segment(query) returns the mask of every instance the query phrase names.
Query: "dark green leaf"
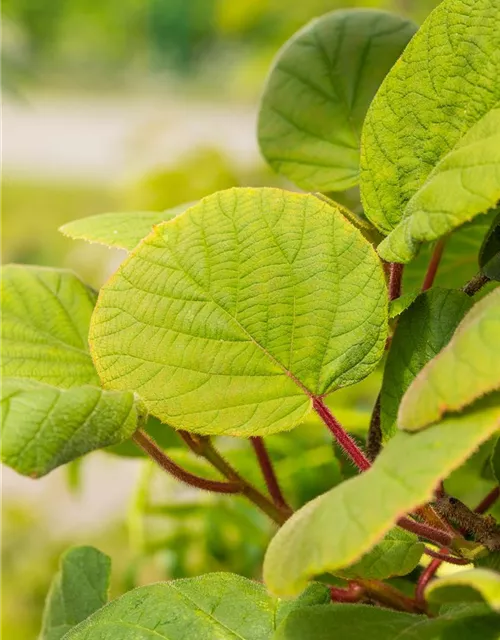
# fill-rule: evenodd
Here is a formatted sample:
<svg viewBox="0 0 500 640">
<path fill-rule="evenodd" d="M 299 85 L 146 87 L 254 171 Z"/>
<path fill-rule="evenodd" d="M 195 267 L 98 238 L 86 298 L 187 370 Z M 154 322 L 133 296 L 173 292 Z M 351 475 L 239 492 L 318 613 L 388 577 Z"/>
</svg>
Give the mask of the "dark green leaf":
<svg viewBox="0 0 500 640">
<path fill-rule="evenodd" d="M 479 265 L 483 274 L 492 280 L 500 281 L 500 212 L 498 212 L 485 238 L 479 254 Z"/>
</svg>

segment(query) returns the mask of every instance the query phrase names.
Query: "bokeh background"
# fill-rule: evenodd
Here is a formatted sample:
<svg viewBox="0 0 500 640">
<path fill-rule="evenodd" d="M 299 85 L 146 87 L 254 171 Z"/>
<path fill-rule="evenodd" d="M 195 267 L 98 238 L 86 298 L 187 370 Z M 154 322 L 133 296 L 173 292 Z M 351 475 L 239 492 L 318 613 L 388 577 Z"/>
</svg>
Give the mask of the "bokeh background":
<svg viewBox="0 0 500 640">
<path fill-rule="evenodd" d="M 258 97 L 272 59 L 280 45 L 309 19 L 340 7 L 372 7 L 392 10 L 421 22 L 438 0 L 113 0 L 3 0 L 2 88 L 3 92 L 3 186 L 2 201 L 3 261 L 69 267 L 97 288 L 123 259 L 120 252 L 64 238 L 56 229 L 66 221 L 106 211 L 133 210 L 161 210 L 236 185 L 285 185 L 260 159 L 255 134 Z M 70 544 L 94 544 L 112 556 L 113 566 L 112 597 L 142 583 L 165 578 L 189 576 L 213 570 L 231 570 L 258 579 L 260 563 L 273 526 L 240 498 L 224 498 L 187 490 L 155 470 L 144 460 L 99 452 L 35 482 L 3 468 L 2 545 L 2 638 L 30 640 L 38 635 L 44 598 L 61 552 Z M 291 433 L 268 439 L 282 483 L 292 503 L 297 507 L 353 472 L 323 430 L 313 420 Z M 380 375 L 376 373 L 358 387 L 335 395 L 335 410 L 342 423 L 364 437 Z M 218 442 L 229 458 L 258 484 L 262 482 L 246 442 L 227 439 Z M 172 435 L 171 454 L 195 470 L 201 464 L 187 455 Z"/>
</svg>

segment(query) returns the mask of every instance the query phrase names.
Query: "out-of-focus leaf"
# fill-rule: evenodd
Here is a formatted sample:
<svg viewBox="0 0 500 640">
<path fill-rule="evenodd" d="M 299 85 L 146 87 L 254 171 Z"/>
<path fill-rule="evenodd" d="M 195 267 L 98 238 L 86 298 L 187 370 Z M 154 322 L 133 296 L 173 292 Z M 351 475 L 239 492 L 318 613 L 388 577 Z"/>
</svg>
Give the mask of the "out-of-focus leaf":
<svg viewBox="0 0 500 640">
<path fill-rule="evenodd" d="M 486 569 L 470 569 L 472 570 L 461 571 L 438 579 L 431 582 L 425 590 L 425 596 L 429 601 L 438 603 L 459 602 L 467 602 L 484 601 L 490 605 L 494 610 L 500 610 L 500 574 L 494 571 Z"/>
</svg>

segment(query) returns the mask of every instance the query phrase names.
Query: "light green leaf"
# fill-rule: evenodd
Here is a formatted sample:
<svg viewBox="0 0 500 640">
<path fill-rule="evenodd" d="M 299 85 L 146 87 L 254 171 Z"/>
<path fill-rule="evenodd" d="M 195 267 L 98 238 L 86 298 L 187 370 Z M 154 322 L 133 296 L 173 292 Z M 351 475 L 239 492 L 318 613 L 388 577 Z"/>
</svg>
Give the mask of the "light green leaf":
<svg viewBox="0 0 500 640">
<path fill-rule="evenodd" d="M 433 581 L 429 584 L 425 591 L 425 596 L 428 601 L 440 603 L 485 601 L 494 609 L 500 611 L 500 574 L 494 571 L 487 569 L 472 569 L 451 574 Z"/>
<path fill-rule="evenodd" d="M 62 226 L 59 230 L 65 235 L 74 239 L 81 239 L 111 247 L 121 248 L 130 251 L 146 236 L 150 233 L 154 226 L 163 222 L 168 221 L 179 215 L 196 203 L 191 202 L 182 204 L 162 212 L 130 212 L 101 214 L 73 221 Z"/>
<path fill-rule="evenodd" d="M 495 389 L 500 388 L 500 288 L 497 288 L 476 304 L 461 322 L 447 346 L 421 370 L 408 389 L 401 403 L 398 415 L 398 427 L 408 430 L 422 429 L 436 421 L 447 411 L 458 411 L 475 399 Z"/>
<path fill-rule="evenodd" d="M 386 534 L 382 540 L 372 549 L 365 554 L 360 560 L 346 569 L 336 571 L 335 575 L 348 579 L 354 579 L 358 578 L 382 580 L 390 577 L 406 575 L 412 571 L 418 564 L 424 550 L 424 544 L 420 542 L 416 536 L 399 528 L 394 528 Z"/>
<path fill-rule="evenodd" d="M 92 547 L 83 546 L 70 549 L 61 558 L 59 571 L 53 580 L 46 600 L 42 624 L 42 629 L 39 640 L 61 640 L 70 629 L 85 619 L 106 604 L 109 585 L 111 561 L 109 557 Z"/>
<path fill-rule="evenodd" d="M 70 272 L 40 268 L 9 265 L 2 272 L 2 298 L 3 312 L 2 335 L 2 367 L 4 377 L 2 387 L 2 461 L 24 475 L 40 477 L 56 467 L 95 449 L 118 443 L 130 437 L 135 430 L 138 414 L 133 393 L 102 390 L 88 350 L 88 329 L 96 295 Z"/>
<path fill-rule="evenodd" d="M 276 534 L 267 551 L 264 563 L 264 578 L 270 590 L 280 596 L 293 595 L 299 592 L 312 577 L 348 567 L 373 548 L 394 525 L 399 517 L 432 499 L 437 483 L 455 469 L 483 442 L 500 428 L 500 399 L 497 393 L 478 402 L 461 415 L 449 417 L 433 428 L 413 434 L 399 432 L 385 447 L 370 470 L 345 482 L 317 498 L 295 513 Z"/>
<path fill-rule="evenodd" d="M 492 110 L 476 123 L 448 154 L 444 156 L 429 175 L 425 183 L 415 194 L 408 203 L 404 212 L 402 221 L 378 247 L 379 254 L 384 260 L 396 262 L 408 262 L 417 254 L 420 243 L 437 239 L 478 215 L 495 207 L 500 198 L 500 108 Z"/>
<path fill-rule="evenodd" d="M 464 153 L 476 157 L 474 148 L 459 150 L 460 143 L 475 125 L 499 104 L 500 86 L 498 79 L 500 36 L 500 6 L 498 0 L 444 0 L 429 16 L 384 81 L 370 107 L 363 127 L 361 161 L 361 190 L 366 216 L 384 233 L 389 233 L 399 225 L 409 202 L 424 184 L 437 165 L 455 148 L 455 152 L 442 167 L 467 166 L 467 158 L 458 158 Z M 453 172 L 454 176 L 463 174 L 464 184 L 460 197 L 453 190 L 441 195 L 452 197 L 460 207 L 461 198 L 469 187 L 474 193 L 482 193 L 469 178 L 479 170 L 475 167 Z M 488 164 L 495 153 L 493 147 L 485 161 L 485 177 L 480 181 L 493 179 Z M 492 193 L 485 193 L 478 213 L 488 209 Z"/>
<path fill-rule="evenodd" d="M 447 345 L 460 321 L 473 304 L 470 297 L 460 291 L 449 290 L 436 287 L 418 297 L 399 319 L 385 366 L 381 394 L 381 425 L 384 442 L 396 434 L 398 409 L 404 394 L 419 371 Z"/>
<path fill-rule="evenodd" d="M 500 211 L 497 209 L 495 217 L 481 247 L 479 258 L 479 264 L 482 273 L 492 280 L 500 281 Z"/>
<path fill-rule="evenodd" d="M 265 88 L 260 109 L 258 128 L 259 143 L 263 154 L 276 171 L 283 174 L 303 189 L 325 191 L 342 191 L 357 184 L 359 172 L 359 153 L 361 129 L 368 107 L 384 77 L 398 58 L 417 29 L 413 22 L 383 11 L 354 9 L 332 12 L 314 20 L 298 32 L 278 53 Z"/>
<path fill-rule="evenodd" d="M 418 290 L 414 290 L 404 294 L 395 299 L 390 302 L 389 309 L 389 319 L 393 319 L 401 315 L 415 300 L 419 294 Z"/>
<path fill-rule="evenodd" d="M 467 640 L 474 638 L 495 640 L 500 629 L 500 617 L 479 607 L 434 618 L 395 611 L 383 608 L 365 605 L 341 604 L 324 606 L 319 605 L 293 612 L 279 628 L 273 640 L 359 640 L 363 638 L 374 640 Z"/>
<path fill-rule="evenodd" d="M 78 384 L 100 384 L 88 351 L 88 332 L 90 319 L 96 300 L 96 294 L 84 284 L 70 271 L 15 265 L 9 265 L 2 268 L 2 368 L 4 376 L 34 379 L 65 388 Z"/>
<path fill-rule="evenodd" d="M 64 389 L 33 380 L 18 378 L 4 378 L 2 382 L 2 445 L 1 460 L 21 474 L 36 478 L 43 476 L 55 468 L 91 451 L 117 443 L 131 437 L 137 427 L 138 413 L 133 394 L 128 392 L 107 391 L 95 386 L 85 385 Z"/>
<path fill-rule="evenodd" d="M 195 578 L 178 580 L 141 587 L 126 594 L 103 608 L 67 634 L 64 640 L 122 640 L 133 636 L 138 639 L 161 638 L 168 640 L 185 640 L 189 638 L 200 640 L 236 640 L 270 640 L 278 624 L 294 609 L 327 602 L 328 589 L 320 585 L 314 585 L 294 603 L 281 603 L 267 594 L 263 586 L 240 576 L 226 573 L 214 573 Z"/>
<path fill-rule="evenodd" d="M 311 410 L 312 398 L 359 381 L 374 369 L 382 355 L 387 334 L 387 290 L 382 266 L 370 244 L 338 211 L 316 197 L 273 189 L 238 189 L 215 193 L 173 221 L 158 226 L 129 257 L 101 291 L 91 325 L 90 337 L 94 361 L 104 386 L 119 390 L 136 390 L 151 414 L 177 428 L 195 432 L 247 436 L 292 429 Z"/>
<path fill-rule="evenodd" d="M 495 217 L 495 211 L 479 216 L 469 223 L 465 224 L 453 232 L 446 240 L 443 253 L 433 285 L 449 288 L 462 288 L 478 271 L 478 256 L 485 237 Z M 420 290 L 422 286 L 435 243 L 421 245 L 418 256 L 405 266 L 403 276 L 403 291 Z"/>
</svg>

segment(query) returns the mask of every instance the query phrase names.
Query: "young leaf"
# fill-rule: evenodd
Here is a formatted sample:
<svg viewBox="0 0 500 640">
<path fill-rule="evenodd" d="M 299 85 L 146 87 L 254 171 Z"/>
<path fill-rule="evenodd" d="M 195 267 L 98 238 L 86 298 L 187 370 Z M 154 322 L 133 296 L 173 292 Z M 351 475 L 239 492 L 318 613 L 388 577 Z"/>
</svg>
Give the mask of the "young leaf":
<svg viewBox="0 0 500 640">
<path fill-rule="evenodd" d="M 381 426 L 385 442 L 397 432 L 397 417 L 399 405 L 404 394 L 417 374 L 450 340 L 457 326 L 472 305 L 470 297 L 459 291 L 435 288 L 420 295 L 399 319 L 385 367 L 381 393 Z"/>
<path fill-rule="evenodd" d="M 500 343 L 498 338 L 500 334 L 500 288 L 497 288 L 476 304 L 459 325 L 447 346 L 421 370 L 408 389 L 399 407 L 398 422 L 401 429 L 412 430 L 420 429 L 436 422 L 446 411 L 458 411 L 475 399 L 495 389 L 500 388 Z"/>
<path fill-rule="evenodd" d="M 417 254 L 420 242 L 436 240 L 479 214 L 484 213 L 495 206 L 500 199 L 500 107 L 490 111 L 470 129 L 449 153 L 444 156 L 429 175 L 425 183 L 415 194 L 408 203 L 404 212 L 402 221 L 378 247 L 379 255 L 386 261 L 408 262 Z"/>
<path fill-rule="evenodd" d="M 471 638 L 494 640 L 500 630 L 500 617 L 482 608 L 474 608 L 433 618 L 365 605 L 341 604 L 334 604 L 326 606 L 317 605 L 306 609 L 294 611 L 277 630 L 274 640 L 358 640 L 365 638 L 372 640 L 406 639 L 410 640 L 465 640 Z"/>
<path fill-rule="evenodd" d="M 131 437 L 137 427 L 138 415 L 133 393 L 104 390 L 96 386 L 84 385 L 65 389 L 33 380 L 18 378 L 4 378 L 2 382 L 2 445 L 1 458 L 3 462 L 23 475 L 39 478 L 54 469 L 91 451 L 117 443 Z"/>
<path fill-rule="evenodd" d="M 3 311 L 2 334 L 2 369 L 5 376 L 33 379 L 66 388 L 79 384 L 99 384 L 99 380 L 88 351 L 88 332 L 90 319 L 97 295 L 69 271 L 16 265 L 8 265 L 2 268 L 2 307 Z"/>
<path fill-rule="evenodd" d="M 70 549 L 61 558 L 59 571 L 53 580 L 46 600 L 42 623 L 42 629 L 39 640 L 61 640 L 68 631 L 106 604 L 109 585 L 111 561 L 109 557 L 92 547 L 83 546 Z"/>
<path fill-rule="evenodd" d="M 430 583 L 425 591 L 425 598 L 431 602 L 443 603 L 456 602 L 466 602 L 485 601 L 494 609 L 500 611 L 500 574 L 494 571 L 487 569 L 470 569 L 472 570 L 461 571 L 438 579 Z"/>
<path fill-rule="evenodd" d="M 94 360 L 103 384 L 108 388 L 137 391 L 150 413 L 177 428 L 203 433 L 249 436 L 291 429 L 310 411 L 313 397 L 357 382 L 373 370 L 382 355 L 387 334 L 387 290 L 382 266 L 370 244 L 338 211 L 313 196 L 272 189 L 239 189 L 215 193 L 173 221 L 158 226 L 132 253 L 101 291 L 92 322 L 90 336 Z"/>
<path fill-rule="evenodd" d="M 500 211 L 498 211 L 485 238 L 479 254 L 479 264 L 482 273 L 492 280 L 500 281 Z"/>
<path fill-rule="evenodd" d="M 478 256 L 485 237 L 492 224 L 495 217 L 495 212 L 486 213 L 463 225 L 452 233 L 446 240 L 442 256 L 436 276 L 433 285 L 448 288 L 462 288 L 478 271 Z M 433 244 L 423 244 L 420 249 L 418 256 L 405 266 L 403 277 L 403 291 L 421 290 L 434 247 Z"/>
<path fill-rule="evenodd" d="M 120 442 L 130 437 L 135 430 L 138 414 L 133 393 L 103 391 L 89 353 L 87 340 L 90 317 L 95 303 L 95 294 L 70 272 L 40 268 L 9 265 L 3 269 L 2 286 L 3 319 L 2 328 L 2 365 L 4 378 L 2 388 L 2 461 L 24 475 L 40 477 L 60 465 L 95 449 Z"/>
<path fill-rule="evenodd" d="M 280 596 L 293 595 L 299 592 L 312 577 L 329 572 L 335 573 L 351 565 L 375 546 L 392 527 L 399 517 L 432 499 L 436 485 L 471 454 L 483 442 L 500 428 L 500 396 L 492 393 L 458 416 L 451 416 L 435 427 L 413 434 L 399 432 L 385 447 L 370 470 L 345 482 L 317 498 L 295 513 L 282 527 L 271 542 L 264 561 L 264 578 L 270 590 Z"/>
<path fill-rule="evenodd" d="M 328 590 L 321 585 L 314 585 L 294 603 L 281 603 L 267 594 L 263 586 L 237 575 L 225 573 L 214 573 L 190 579 L 183 579 L 140 587 L 115 600 L 68 633 L 64 640 L 121 640 L 133 631 L 138 638 L 162 638 L 166 640 L 184 640 L 189 637 L 198 640 L 229 639 L 237 638 L 244 640 L 270 640 L 278 624 L 295 609 L 327 602 Z"/>
<path fill-rule="evenodd" d="M 265 87 L 260 109 L 258 128 L 259 143 L 263 154 L 276 171 L 283 174 L 303 189 L 323 191 L 342 191 L 357 184 L 359 171 L 359 152 L 361 128 L 368 107 L 383 79 L 416 31 L 416 25 L 412 22 L 383 11 L 354 9 L 332 12 L 314 20 L 298 32 L 278 53 Z"/>
<path fill-rule="evenodd" d="M 489 148 L 478 135 L 475 145 L 485 147 L 485 166 L 481 170 L 468 164 L 468 155 L 474 164 L 478 159 L 473 145 L 467 151 L 458 149 L 472 128 L 495 108 L 500 100 L 500 84 L 498 80 L 498 61 L 500 5 L 497 0 L 444 0 L 428 17 L 399 60 L 387 76 L 370 107 L 363 127 L 361 161 L 361 188 L 366 216 L 386 235 L 397 227 L 406 214 L 405 209 L 409 201 L 418 191 L 441 160 L 455 148 L 446 165 L 450 169 L 445 175 L 452 179 L 441 196 L 453 198 L 460 211 L 463 204 L 462 197 L 471 198 L 481 190 L 469 178 L 484 169 L 486 180 L 499 184 L 490 174 L 490 163 L 497 155 L 493 144 Z M 481 213 L 491 206 L 491 193 L 485 193 L 476 213 Z M 464 177 L 464 188 L 455 193 L 456 175 Z M 431 220 L 442 229 L 438 214 Z M 466 196 L 467 188 L 473 192 Z"/>
<path fill-rule="evenodd" d="M 194 205 L 194 202 L 182 204 L 162 212 L 139 212 L 107 213 L 84 218 L 70 222 L 62 226 L 59 230 L 65 235 L 74 239 L 81 239 L 96 243 L 131 251 L 143 238 L 149 234 L 155 225 L 172 219 Z"/>
<path fill-rule="evenodd" d="M 424 544 L 420 542 L 416 536 L 399 528 L 394 528 L 386 534 L 380 542 L 357 562 L 347 568 L 335 572 L 335 575 L 348 579 L 354 579 L 358 578 L 382 580 L 390 577 L 406 575 L 417 566 L 424 550 Z"/>
</svg>

